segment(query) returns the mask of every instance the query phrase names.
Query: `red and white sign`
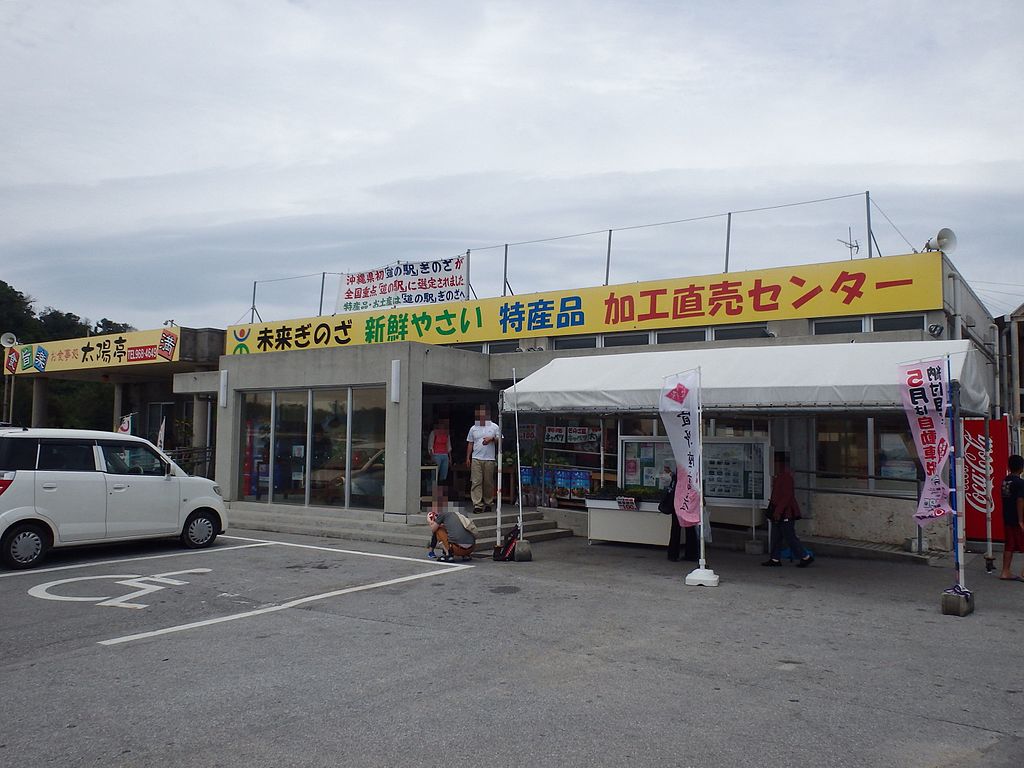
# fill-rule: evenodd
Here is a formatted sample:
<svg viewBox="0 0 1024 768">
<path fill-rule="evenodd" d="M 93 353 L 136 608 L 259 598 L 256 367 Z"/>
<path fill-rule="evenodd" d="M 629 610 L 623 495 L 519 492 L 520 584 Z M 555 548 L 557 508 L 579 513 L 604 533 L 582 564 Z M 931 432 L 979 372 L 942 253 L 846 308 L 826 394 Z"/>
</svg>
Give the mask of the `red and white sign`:
<svg viewBox="0 0 1024 768">
<path fill-rule="evenodd" d="M 659 403 L 659 410 L 675 457 L 677 472 L 675 500 L 676 514 L 681 526 L 692 526 L 701 524 L 701 484 L 702 452 L 700 414 L 700 369 L 693 370 L 665 377 Z"/>
<path fill-rule="evenodd" d="M 13 374 L 17 371 L 18 363 L 20 359 L 20 354 L 15 348 L 10 348 L 6 350 L 5 367 L 6 371 Z"/>
<path fill-rule="evenodd" d="M 950 451 L 948 421 L 945 415 L 949 392 L 946 359 L 940 359 L 899 366 L 899 384 L 901 397 L 918 453 L 926 475 L 915 519 L 919 526 L 923 527 L 934 520 L 951 513 L 947 469 Z"/>
<path fill-rule="evenodd" d="M 965 529 L 967 538 L 979 540 L 987 538 L 986 515 L 987 501 L 992 503 L 992 536 L 995 541 L 1004 541 L 1004 529 L 1001 511 L 1001 498 L 999 488 L 1006 471 L 1009 452 L 1009 425 L 1008 416 L 998 420 L 989 420 L 989 432 L 988 471 L 986 477 L 985 446 L 985 419 L 964 419 L 964 463 Z"/>
<path fill-rule="evenodd" d="M 126 351 L 126 358 L 128 362 L 148 361 L 157 359 L 157 345 L 152 345 L 133 347 L 128 347 Z"/>
</svg>

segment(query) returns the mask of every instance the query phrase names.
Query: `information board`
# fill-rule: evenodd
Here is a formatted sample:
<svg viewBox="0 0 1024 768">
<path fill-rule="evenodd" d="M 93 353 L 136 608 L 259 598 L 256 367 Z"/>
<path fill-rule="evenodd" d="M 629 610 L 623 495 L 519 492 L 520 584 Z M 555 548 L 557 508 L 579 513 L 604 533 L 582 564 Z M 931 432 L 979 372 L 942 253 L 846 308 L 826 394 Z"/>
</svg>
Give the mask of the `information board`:
<svg viewBox="0 0 1024 768">
<path fill-rule="evenodd" d="M 767 462 L 768 446 L 765 440 L 736 438 L 705 438 L 703 443 L 704 459 L 704 490 L 707 501 L 719 504 L 733 504 L 746 505 L 752 503 L 765 507 L 770 493 Z"/>
<path fill-rule="evenodd" d="M 703 438 L 703 474 L 705 499 L 710 504 L 729 506 L 766 506 L 770 492 L 769 451 L 767 441 L 762 438 Z M 620 437 L 620 485 L 627 488 L 632 486 L 665 487 L 670 474 L 675 470 L 675 459 L 667 437 Z"/>
</svg>

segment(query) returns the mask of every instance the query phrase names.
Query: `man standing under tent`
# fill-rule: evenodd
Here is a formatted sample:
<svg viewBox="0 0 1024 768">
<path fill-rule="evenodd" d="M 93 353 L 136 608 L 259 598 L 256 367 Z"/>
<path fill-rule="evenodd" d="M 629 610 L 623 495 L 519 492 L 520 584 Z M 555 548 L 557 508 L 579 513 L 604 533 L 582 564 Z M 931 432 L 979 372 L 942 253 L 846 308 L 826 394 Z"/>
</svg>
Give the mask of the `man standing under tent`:
<svg viewBox="0 0 1024 768">
<path fill-rule="evenodd" d="M 490 512 L 494 503 L 495 490 L 496 452 L 499 430 L 499 426 L 489 420 L 489 407 L 482 404 L 476 407 L 476 419 L 467 436 L 466 464 L 471 468 L 471 498 L 473 506 L 473 513 Z"/>
</svg>

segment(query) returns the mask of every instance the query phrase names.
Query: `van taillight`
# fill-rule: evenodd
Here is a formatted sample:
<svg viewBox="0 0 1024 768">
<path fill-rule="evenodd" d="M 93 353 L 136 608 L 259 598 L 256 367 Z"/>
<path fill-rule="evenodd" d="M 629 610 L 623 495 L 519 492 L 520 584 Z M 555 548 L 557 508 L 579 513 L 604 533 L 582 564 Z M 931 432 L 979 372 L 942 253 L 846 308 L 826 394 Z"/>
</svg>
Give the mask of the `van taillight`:
<svg viewBox="0 0 1024 768">
<path fill-rule="evenodd" d="M 0 494 L 3 494 L 13 481 L 17 472 L 14 471 L 4 471 L 0 473 Z"/>
</svg>

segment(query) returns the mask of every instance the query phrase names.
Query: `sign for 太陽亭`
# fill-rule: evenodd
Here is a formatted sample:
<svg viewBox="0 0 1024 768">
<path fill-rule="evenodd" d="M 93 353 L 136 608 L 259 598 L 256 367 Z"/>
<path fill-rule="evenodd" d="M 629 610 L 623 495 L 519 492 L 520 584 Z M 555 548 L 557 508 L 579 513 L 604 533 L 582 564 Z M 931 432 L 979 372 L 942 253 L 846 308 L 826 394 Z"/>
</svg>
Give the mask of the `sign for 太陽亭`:
<svg viewBox="0 0 1024 768">
<path fill-rule="evenodd" d="M 6 374 L 31 374 L 173 362 L 179 360 L 180 350 L 178 330 L 163 329 L 157 330 L 138 331 L 20 345 L 5 350 L 4 364 Z"/>
<path fill-rule="evenodd" d="M 942 254 L 930 253 L 818 264 L 505 297 L 263 323 L 229 326 L 226 341 L 226 354 L 261 353 L 407 341 L 443 344 L 743 323 L 802 318 L 847 316 L 936 309 L 942 306 Z"/>
</svg>

